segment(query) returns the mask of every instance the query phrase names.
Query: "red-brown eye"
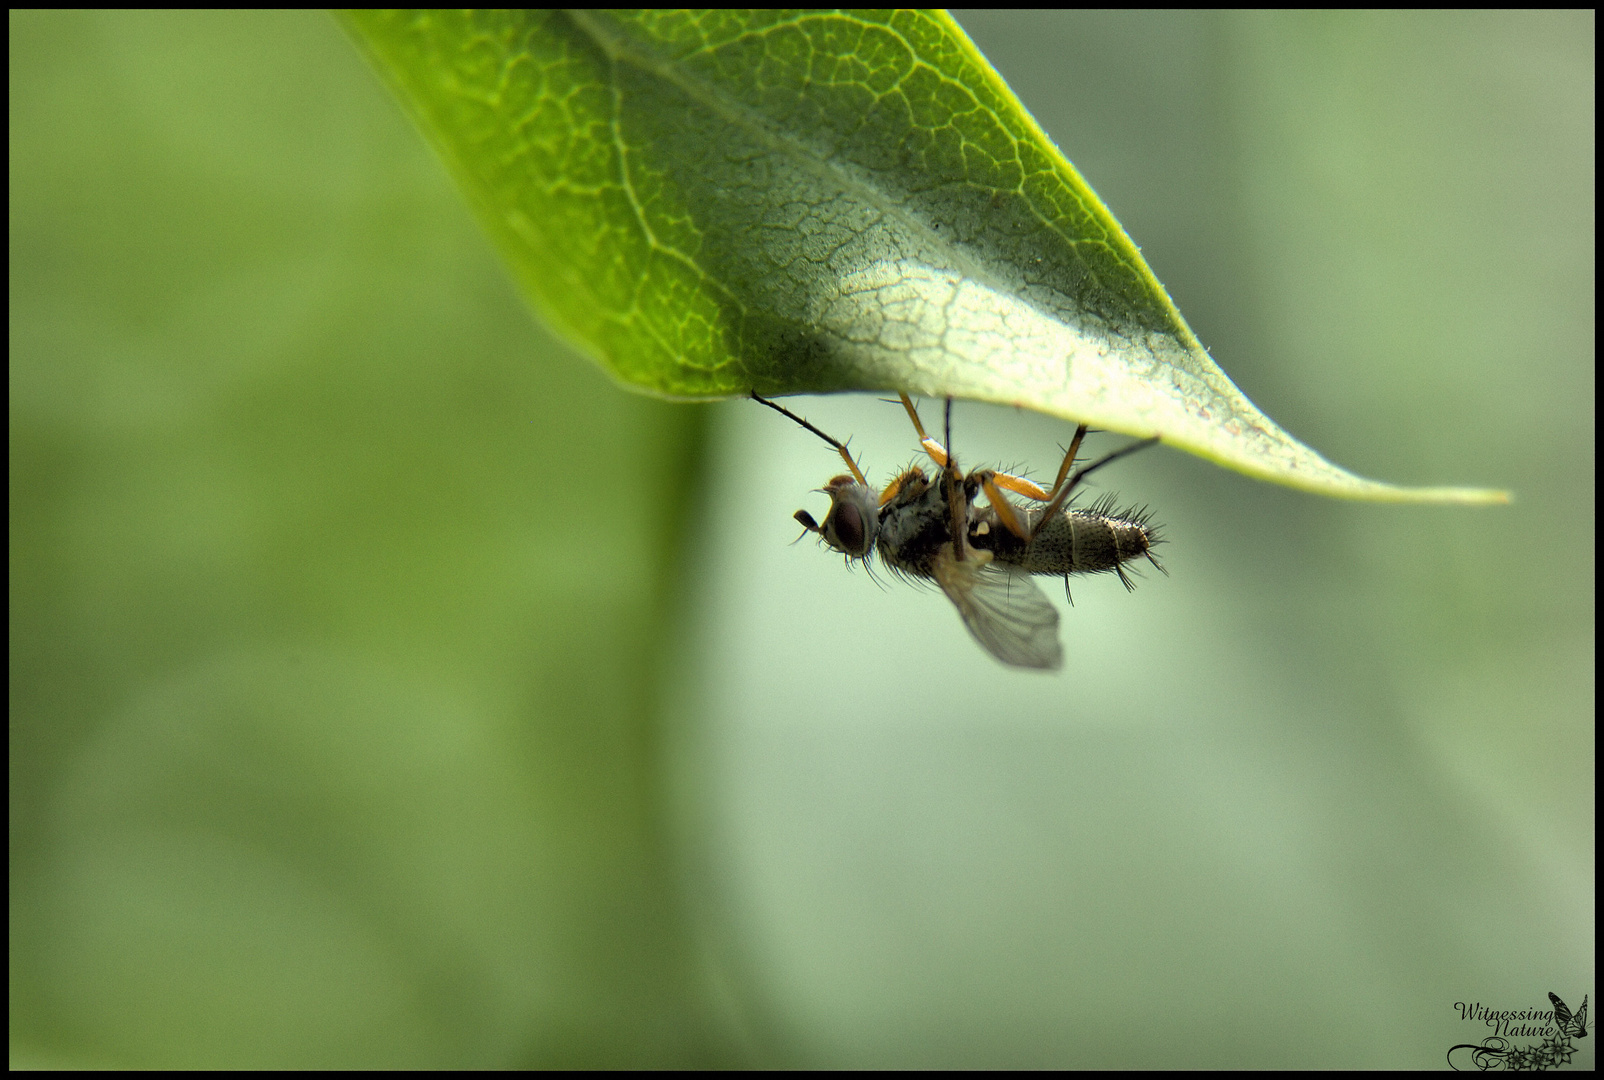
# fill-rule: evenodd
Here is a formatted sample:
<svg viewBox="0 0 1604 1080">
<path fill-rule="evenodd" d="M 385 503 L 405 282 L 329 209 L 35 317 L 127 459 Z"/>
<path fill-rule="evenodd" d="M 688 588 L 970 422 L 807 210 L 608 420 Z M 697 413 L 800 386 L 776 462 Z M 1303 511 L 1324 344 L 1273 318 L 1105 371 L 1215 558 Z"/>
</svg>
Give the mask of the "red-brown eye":
<svg viewBox="0 0 1604 1080">
<path fill-rule="evenodd" d="M 833 508 L 830 523 L 833 527 L 836 546 L 850 555 L 863 555 L 865 533 L 863 521 L 858 507 L 853 503 L 839 500 Z"/>
</svg>

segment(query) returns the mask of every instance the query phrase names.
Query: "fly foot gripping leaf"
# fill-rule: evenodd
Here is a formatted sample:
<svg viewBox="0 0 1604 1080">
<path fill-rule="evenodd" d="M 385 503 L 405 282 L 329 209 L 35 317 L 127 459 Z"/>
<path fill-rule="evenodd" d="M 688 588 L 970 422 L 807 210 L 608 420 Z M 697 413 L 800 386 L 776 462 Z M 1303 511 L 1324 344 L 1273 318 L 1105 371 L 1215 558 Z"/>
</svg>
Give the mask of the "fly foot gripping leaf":
<svg viewBox="0 0 1604 1080">
<path fill-rule="evenodd" d="M 1407 489 L 1366 480 L 1333 465 L 1275 425 L 1215 366 L 1121 227 L 951 18 L 941 12 L 526 11 L 504 12 L 350 12 L 347 22 L 450 166 L 541 313 L 626 385 L 671 397 L 885 390 L 1013 404 L 1188 450 L 1250 475 L 1333 496 L 1390 501 L 1499 502 L 1503 493 L 1463 488 Z"/>
</svg>

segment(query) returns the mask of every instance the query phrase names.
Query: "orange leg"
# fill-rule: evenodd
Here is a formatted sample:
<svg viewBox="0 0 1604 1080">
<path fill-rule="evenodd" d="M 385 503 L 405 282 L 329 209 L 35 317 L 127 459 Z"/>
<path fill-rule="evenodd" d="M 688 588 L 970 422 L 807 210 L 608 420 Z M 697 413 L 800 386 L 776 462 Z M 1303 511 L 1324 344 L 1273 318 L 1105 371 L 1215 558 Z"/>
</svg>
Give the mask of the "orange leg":
<svg viewBox="0 0 1604 1080">
<path fill-rule="evenodd" d="M 1087 424 L 1079 425 L 1065 456 L 1050 493 L 1050 495 L 1056 495 L 1072 467 L 1082 441 L 1088 430 Z"/>
<path fill-rule="evenodd" d="M 1079 430 L 1060 473 L 1059 484 L 1055 484 L 1055 495 L 1043 512 L 1031 537 L 1060 511 L 1067 498 L 1086 475 L 1130 454 L 1160 441 L 1160 436 L 1154 436 L 1131 444 L 1107 455 L 1075 472 L 1064 485 L 1063 477 L 1072 463 L 1075 451 L 1085 430 L 1084 424 Z"/>
<path fill-rule="evenodd" d="M 1016 511 L 1000 491 L 1007 490 L 1038 502 L 1055 504 L 1037 523 L 1037 530 L 1062 506 L 1063 499 L 1069 492 L 1060 492 L 1069 473 L 1088 428 L 1083 424 L 1078 426 L 1051 489 L 1045 490 L 1031 480 L 1001 471 L 987 470 L 980 476 L 982 487 L 1000 522 L 1020 539 L 1029 540 L 1035 533 L 1026 530 Z M 949 456 L 944 448 L 925 432 L 916 409 L 907 394 L 899 392 L 899 397 L 919 437 L 922 448 L 940 467 L 947 468 Z"/>
<path fill-rule="evenodd" d="M 1000 471 L 991 472 L 996 487 L 1008 490 L 1039 502 L 1050 502 L 1055 496 L 1072 466 L 1079 447 L 1088 429 L 1086 425 L 1080 425 L 1062 464 L 1054 484 L 1050 490 L 1045 490 L 1029 479 Z M 904 392 L 898 395 L 920 439 L 921 446 L 937 465 L 945 467 L 948 460 L 947 452 L 940 443 L 927 435 L 914 405 Z"/>
<path fill-rule="evenodd" d="M 944 468 L 948 463 L 948 456 L 941 444 L 927 435 L 915 407 L 906 393 L 898 393 L 901 401 L 919 437 L 921 446 L 937 465 Z"/>
<path fill-rule="evenodd" d="M 979 474 L 980 483 L 989 503 L 996 513 L 1001 524 L 1017 537 L 1026 541 L 1031 537 L 1018 517 L 1016 509 L 1001 492 L 996 481 L 998 475 L 987 470 Z"/>
</svg>

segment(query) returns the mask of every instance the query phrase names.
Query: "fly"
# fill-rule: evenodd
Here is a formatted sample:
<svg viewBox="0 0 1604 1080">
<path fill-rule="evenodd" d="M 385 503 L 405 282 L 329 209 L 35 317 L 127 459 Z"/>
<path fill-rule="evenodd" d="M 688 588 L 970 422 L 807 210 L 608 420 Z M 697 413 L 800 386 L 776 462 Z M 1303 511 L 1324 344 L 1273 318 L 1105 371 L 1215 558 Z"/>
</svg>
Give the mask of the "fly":
<svg viewBox="0 0 1604 1080">
<path fill-rule="evenodd" d="M 1063 666 L 1057 611 L 1031 579 L 1031 575 L 1063 576 L 1068 593 L 1068 574 L 1116 573 L 1128 589 L 1134 588 L 1124 564 L 1143 557 L 1163 573 L 1151 549 L 1161 540 L 1145 509 L 1118 511 L 1106 497 L 1088 508 L 1069 507 L 1066 502 L 1086 475 L 1158 440 L 1154 438 L 1134 443 L 1072 472 L 1087 426 L 1079 425 L 1050 490 L 1025 478 L 987 468 L 961 475 L 948 449 L 928 436 L 908 395 L 899 395 L 925 452 L 941 470 L 934 478 L 917 466 L 906 470 L 881 491 L 869 484 L 845 445 L 782 406 L 752 393 L 753 399 L 785 415 L 828 443 L 839 453 L 851 473 L 833 477 L 822 490 L 832 501 L 821 525 L 804 509 L 794 513 L 798 523 L 850 560 L 867 560 L 877 549 L 884 563 L 896 574 L 936 583 L 957 608 L 966 627 L 985 649 L 1005 665 L 1053 670 Z M 1030 508 L 1016 507 L 1003 492 L 1012 492 L 1041 505 Z M 951 400 L 946 401 L 949 445 Z"/>
</svg>

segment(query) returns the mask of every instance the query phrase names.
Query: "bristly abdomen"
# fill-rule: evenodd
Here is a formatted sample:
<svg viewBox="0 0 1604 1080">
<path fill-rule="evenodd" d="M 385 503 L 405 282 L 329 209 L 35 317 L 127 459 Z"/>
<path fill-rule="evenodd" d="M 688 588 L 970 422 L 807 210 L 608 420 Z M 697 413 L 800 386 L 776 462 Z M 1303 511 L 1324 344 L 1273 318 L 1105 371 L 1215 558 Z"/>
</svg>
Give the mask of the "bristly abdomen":
<svg viewBox="0 0 1604 1080">
<path fill-rule="evenodd" d="M 1147 508 L 1116 509 L 1113 496 L 1106 496 L 1087 508 L 1073 507 L 1059 512 L 1028 540 L 1022 540 L 1001 524 L 993 508 L 976 505 L 971 521 L 970 537 L 973 547 L 991 551 L 996 559 L 1035 574 L 1059 576 L 1115 572 L 1128 587 L 1132 587 L 1123 564 L 1143 557 L 1164 573 L 1151 549 L 1164 541 Z M 1029 530 L 1034 530 L 1040 518 L 1040 508 L 1015 508 Z"/>
</svg>

